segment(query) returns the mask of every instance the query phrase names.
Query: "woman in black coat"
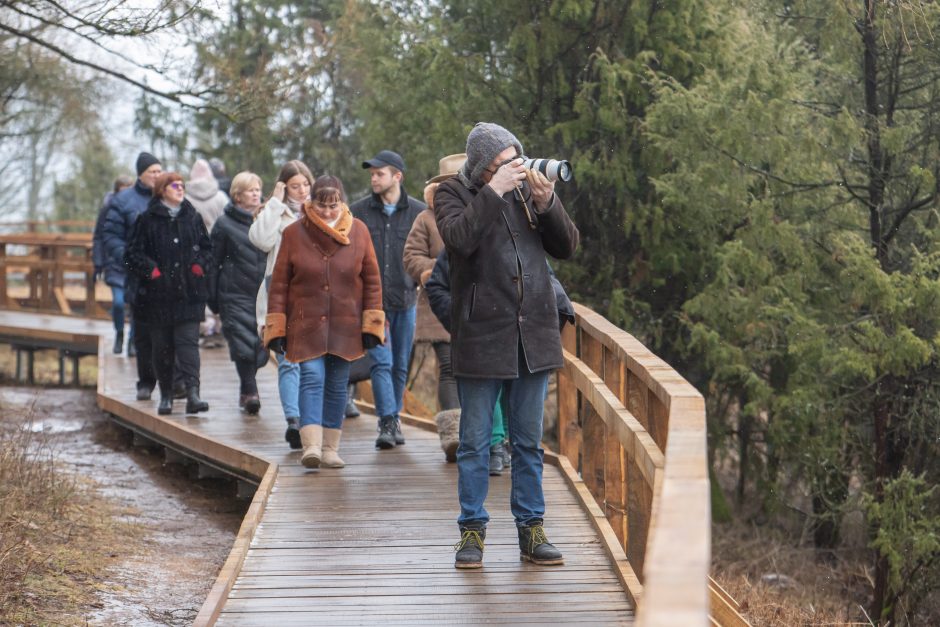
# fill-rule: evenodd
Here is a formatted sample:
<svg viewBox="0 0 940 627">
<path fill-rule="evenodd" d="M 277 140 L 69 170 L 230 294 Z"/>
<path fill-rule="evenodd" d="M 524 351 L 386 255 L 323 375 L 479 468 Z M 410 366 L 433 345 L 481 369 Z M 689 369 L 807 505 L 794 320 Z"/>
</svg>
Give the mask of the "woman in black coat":
<svg viewBox="0 0 940 627">
<path fill-rule="evenodd" d="M 174 361 L 186 386 L 187 396 L 186 413 L 208 411 L 208 404 L 200 399 L 199 390 L 200 357 L 198 348 L 199 324 L 203 319 L 208 296 L 206 269 L 211 267 L 211 243 L 203 221 L 192 205 L 184 197 L 185 190 L 182 177 L 177 172 L 167 172 L 158 178 L 153 188 L 153 196 L 147 209 L 137 221 L 126 251 L 125 263 L 137 279 L 133 316 L 145 322 L 151 330 L 154 366 L 160 389 L 159 415 L 172 413 Z"/>
<path fill-rule="evenodd" d="M 241 172 L 234 177 L 231 184 L 231 201 L 214 225 L 211 234 L 213 261 L 210 285 L 209 306 L 212 311 L 221 315 L 223 333 L 227 341 L 231 359 L 235 364 L 240 380 L 239 408 L 249 414 L 257 414 L 261 406 L 256 380 L 256 372 L 268 361 L 268 351 L 264 349 L 257 331 L 255 312 L 256 298 L 265 273 L 267 254 L 251 244 L 248 233 L 255 216 L 261 207 L 261 179 L 252 172 Z"/>
</svg>

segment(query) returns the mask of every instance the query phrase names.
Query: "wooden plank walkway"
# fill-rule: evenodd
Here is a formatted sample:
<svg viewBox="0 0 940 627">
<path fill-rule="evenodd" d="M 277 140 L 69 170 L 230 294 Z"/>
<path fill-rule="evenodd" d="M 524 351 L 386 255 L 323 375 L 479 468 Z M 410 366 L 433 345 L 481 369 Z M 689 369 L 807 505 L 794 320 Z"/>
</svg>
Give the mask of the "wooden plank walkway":
<svg viewBox="0 0 940 627">
<path fill-rule="evenodd" d="M 306 471 L 283 440 L 284 424 L 277 395 L 275 366 L 266 366 L 258 376 L 263 406 L 259 416 L 242 415 L 237 408 L 237 375 L 225 349 L 202 350 L 202 395 L 210 402 L 210 412 L 194 417 L 183 414 L 184 401 L 177 401 L 170 417 L 157 417 L 155 402 L 134 401 L 135 366 L 132 359 L 110 353 L 111 336 L 108 331 L 99 350 L 99 406 L 165 441 L 171 441 L 197 455 L 262 481 L 231 558 L 224 568 L 234 578 L 234 585 L 216 584 L 212 594 L 221 594 L 218 612 L 204 607 L 200 619 L 217 616 L 218 625 L 495 624 L 532 625 L 549 624 L 619 625 L 633 623 L 633 609 L 587 515 L 557 467 L 546 464 L 544 483 L 547 504 L 546 531 L 565 556 L 564 567 L 537 567 L 519 560 L 515 528 L 509 510 L 510 473 L 492 478 L 487 506 L 491 516 L 482 571 L 457 570 L 452 566 L 457 532 L 456 465 L 446 463 L 435 433 L 404 425 L 407 444 L 386 452 L 374 449 L 376 418 L 368 414 L 346 421 L 340 451 L 347 468 Z M 36 326 L 56 317 L 58 328 L 88 324 L 80 319 L 0 312 L 0 326 Z M 237 556 L 240 542 L 248 549 Z"/>
</svg>

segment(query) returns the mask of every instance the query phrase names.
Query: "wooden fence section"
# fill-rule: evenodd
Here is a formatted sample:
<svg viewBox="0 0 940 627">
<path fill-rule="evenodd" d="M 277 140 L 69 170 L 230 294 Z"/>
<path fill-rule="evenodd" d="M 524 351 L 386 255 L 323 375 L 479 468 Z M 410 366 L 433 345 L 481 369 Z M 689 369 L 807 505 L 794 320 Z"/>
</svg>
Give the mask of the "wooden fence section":
<svg viewBox="0 0 940 627">
<path fill-rule="evenodd" d="M 46 313 L 58 313 L 68 315 L 78 314 L 88 317 L 106 317 L 105 309 L 98 304 L 92 257 L 92 233 L 60 233 L 28 232 L 26 233 L 0 234 L 0 309 L 20 310 L 25 308 Z M 69 286 L 72 291 L 79 290 L 82 296 L 76 301 L 68 297 L 66 287 L 66 273 L 82 276 L 81 285 Z M 23 274 L 25 293 L 17 293 L 9 278 L 14 274 Z M 73 305 L 80 310 L 73 311 Z"/>
<path fill-rule="evenodd" d="M 566 366 L 558 375 L 559 445 L 563 468 L 569 462 L 569 480 L 576 485 L 580 481 L 599 509 L 598 528 L 608 527 L 615 539 L 607 546 L 611 556 L 620 566 L 621 579 L 637 607 L 639 625 L 744 625 L 732 599 L 710 583 L 710 497 L 706 455 L 706 432 L 704 400 L 695 388 L 632 336 L 589 309 L 576 304 L 576 326 L 567 326 L 563 338 Z"/>
</svg>

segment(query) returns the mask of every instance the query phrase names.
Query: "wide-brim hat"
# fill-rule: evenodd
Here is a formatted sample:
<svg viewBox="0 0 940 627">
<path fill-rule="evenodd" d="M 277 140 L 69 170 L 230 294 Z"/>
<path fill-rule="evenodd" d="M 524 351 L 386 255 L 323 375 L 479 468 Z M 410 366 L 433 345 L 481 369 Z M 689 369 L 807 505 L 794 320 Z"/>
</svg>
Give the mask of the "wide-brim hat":
<svg viewBox="0 0 940 627">
<path fill-rule="evenodd" d="M 426 185 L 443 181 L 456 175 L 459 170 L 467 160 L 467 153 L 460 153 L 446 156 L 439 161 L 439 174 L 426 181 Z"/>
</svg>

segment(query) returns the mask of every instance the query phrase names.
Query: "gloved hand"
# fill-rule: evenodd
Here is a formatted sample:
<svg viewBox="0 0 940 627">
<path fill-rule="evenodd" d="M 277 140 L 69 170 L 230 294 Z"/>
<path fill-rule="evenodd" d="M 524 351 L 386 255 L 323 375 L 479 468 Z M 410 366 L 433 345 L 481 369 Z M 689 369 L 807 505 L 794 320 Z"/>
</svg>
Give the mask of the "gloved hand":
<svg viewBox="0 0 940 627">
<path fill-rule="evenodd" d="M 362 333 L 362 342 L 364 349 L 369 350 L 376 347 L 381 344 L 379 338 L 369 333 Z"/>
<path fill-rule="evenodd" d="M 155 267 L 152 272 L 150 277 L 153 281 L 154 280 L 158 278 L 163 275 L 162 274 L 157 266 Z"/>
<path fill-rule="evenodd" d="M 278 337 L 271 340 L 268 345 L 268 348 L 276 353 L 283 355 L 286 353 L 286 337 Z"/>
<path fill-rule="evenodd" d="M 204 277 L 204 271 L 201 265 L 194 263 L 191 267 L 192 274 L 198 277 Z"/>
</svg>

